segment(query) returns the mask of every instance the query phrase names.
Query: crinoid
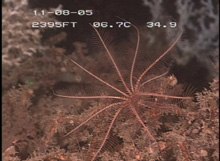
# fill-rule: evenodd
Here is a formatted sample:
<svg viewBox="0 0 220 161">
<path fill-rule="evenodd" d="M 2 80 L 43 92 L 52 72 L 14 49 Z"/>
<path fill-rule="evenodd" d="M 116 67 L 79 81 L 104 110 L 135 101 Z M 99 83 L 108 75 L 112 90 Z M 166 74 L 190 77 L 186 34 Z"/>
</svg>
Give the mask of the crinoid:
<svg viewBox="0 0 220 161">
<path fill-rule="evenodd" d="M 157 140 L 155 129 L 159 126 L 159 116 L 165 113 L 179 114 L 183 111 L 179 104 L 185 100 L 191 99 L 191 97 L 186 95 L 179 87 L 176 89 L 173 83 L 168 83 L 166 75 L 168 74 L 169 68 L 167 65 L 170 61 L 169 53 L 171 52 L 180 39 L 182 34 L 182 30 L 171 44 L 157 46 L 155 51 L 152 52 L 146 51 L 144 43 L 141 40 L 139 30 L 135 25 L 131 24 L 137 34 L 134 38 L 135 42 L 126 43 L 120 44 L 118 48 L 113 47 L 113 41 L 109 35 L 93 27 L 100 43 L 98 46 L 103 48 L 102 56 L 107 56 L 101 58 L 102 60 L 97 63 L 89 64 L 86 67 L 68 56 L 64 56 L 72 63 L 91 77 L 92 85 L 94 88 L 93 92 L 86 92 L 75 95 L 68 95 L 57 92 L 54 93 L 55 95 L 63 98 L 91 100 L 100 100 L 105 101 L 105 104 L 110 103 L 100 108 L 100 107 L 89 109 L 91 111 L 90 115 L 86 114 L 85 119 L 66 134 L 65 136 L 71 136 L 75 133 L 82 130 L 81 128 L 92 121 L 96 120 L 94 130 L 98 128 L 99 134 L 96 136 L 89 149 L 89 160 L 93 161 L 97 159 L 100 154 L 110 147 L 114 147 L 118 143 L 116 134 L 120 130 L 113 130 L 119 126 L 121 130 L 122 125 L 126 124 L 121 133 L 128 133 L 131 131 L 135 131 L 144 134 L 149 143 L 155 143 Z M 96 88 L 95 79 L 101 85 Z M 92 71 L 95 65 L 99 66 L 95 69 L 97 70 Z M 96 95 L 93 93 L 100 93 L 101 93 Z"/>
</svg>

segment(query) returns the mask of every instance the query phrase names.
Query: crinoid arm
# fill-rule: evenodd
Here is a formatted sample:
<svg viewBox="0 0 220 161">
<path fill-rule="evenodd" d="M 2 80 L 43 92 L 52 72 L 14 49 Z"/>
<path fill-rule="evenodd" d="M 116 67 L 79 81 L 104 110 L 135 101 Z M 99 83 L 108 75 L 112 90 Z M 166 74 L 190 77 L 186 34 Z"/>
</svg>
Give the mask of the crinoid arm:
<svg viewBox="0 0 220 161">
<path fill-rule="evenodd" d="M 137 40 L 135 50 L 134 56 L 132 62 L 130 74 L 130 81 L 131 91 L 134 92 L 133 80 L 133 76 L 134 70 L 135 65 L 138 53 L 140 44 L 140 34 L 139 30 L 136 26 L 131 23 L 131 24 L 135 29 L 137 33 Z M 126 20 L 120 17 L 116 16 L 118 18 L 124 21 L 126 21 Z"/>
<path fill-rule="evenodd" d="M 146 75 L 149 70 L 150 70 L 163 58 L 171 51 L 178 42 L 180 39 L 183 33 L 182 31 L 180 34 L 171 46 L 160 56 L 148 67 L 144 70 L 144 71 L 139 77 L 135 85 L 135 90 L 137 90 L 139 88 L 141 81 L 145 75 Z"/>
<path fill-rule="evenodd" d="M 188 99 L 192 99 L 192 97 L 187 97 L 175 96 L 160 94 L 154 93 L 140 92 L 139 91 L 138 95 L 143 96 L 149 96 L 160 97 L 166 99 L 170 98 L 171 99 L 181 99 L 185 100 Z"/>
<path fill-rule="evenodd" d="M 118 67 L 118 66 L 115 61 L 111 53 L 106 44 L 106 43 L 103 38 L 100 34 L 96 28 L 95 28 L 90 24 L 93 28 L 97 34 L 100 40 L 106 51 L 108 55 L 111 60 L 111 63 L 112 61 L 114 67 L 117 72 L 119 77 L 125 88 L 128 93 L 131 94 L 131 92 L 126 83 L 125 82 L 124 78 L 123 77 L 119 68 Z"/>
<path fill-rule="evenodd" d="M 122 104 L 122 102 L 118 102 L 120 103 L 114 103 L 107 106 L 103 108 L 89 117 L 89 118 L 84 121 L 72 130 L 65 135 L 65 137 L 73 133 L 88 122 L 89 121 L 104 111 L 115 106 Z"/>
<path fill-rule="evenodd" d="M 150 137 L 151 140 L 155 141 L 155 138 L 151 133 L 148 127 L 145 125 L 140 116 L 134 107 L 131 107 L 132 112 L 133 112 L 137 119 L 141 124 L 144 128 L 146 132 L 147 132 Z"/>
<path fill-rule="evenodd" d="M 168 74 L 169 71 L 167 70 L 166 72 L 162 73 L 162 74 L 152 78 L 148 80 L 147 80 L 141 84 L 139 88 L 143 87 L 144 85 L 152 81 L 162 77 Z"/>
<path fill-rule="evenodd" d="M 102 141 L 102 142 L 95 154 L 92 158 L 91 161 L 94 161 L 97 157 L 98 155 L 101 151 L 106 143 L 107 140 L 109 136 L 115 122 L 120 112 L 122 111 L 123 107 L 120 107 L 120 109 L 118 109 L 116 113 L 114 115 L 109 126 L 104 138 Z"/>
<path fill-rule="evenodd" d="M 58 94 L 53 91 L 54 95 L 60 97 L 64 98 L 77 99 L 113 99 L 126 100 L 126 99 L 122 97 L 112 96 L 70 96 L 66 95 Z"/>
<path fill-rule="evenodd" d="M 129 96 L 124 92 L 123 92 L 117 88 L 107 82 L 103 80 L 102 79 L 91 72 L 89 71 L 81 65 L 74 60 L 66 56 L 64 56 L 78 67 L 87 73 L 91 76 L 99 81 L 104 84 L 118 92 L 125 96 Z"/>
</svg>

